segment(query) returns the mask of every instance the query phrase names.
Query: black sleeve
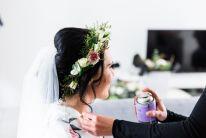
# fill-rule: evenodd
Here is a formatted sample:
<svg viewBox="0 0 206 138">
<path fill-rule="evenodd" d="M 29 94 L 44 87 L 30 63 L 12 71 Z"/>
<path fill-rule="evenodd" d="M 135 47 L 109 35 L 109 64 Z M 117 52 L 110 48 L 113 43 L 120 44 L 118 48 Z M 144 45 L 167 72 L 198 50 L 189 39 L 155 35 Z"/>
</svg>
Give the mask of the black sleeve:
<svg viewBox="0 0 206 138">
<path fill-rule="evenodd" d="M 183 121 L 187 119 L 187 117 L 179 114 L 177 114 L 169 110 L 167 110 L 167 119 L 163 121 L 159 121 L 162 123 L 174 122 Z"/>
<path fill-rule="evenodd" d="M 113 129 L 112 131 L 114 138 L 206 138 L 206 92 L 205 89 L 198 101 L 193 110 L 191 114 L 188 118 L 183 119 L 183 121 L 175 122 L 171 122 L 159 124 L 150 124 L 136 123 L 120 120 L 115 120 L 113 125 Z M 176 120 L 172 118 L 171 120 Z"/>
</svg>

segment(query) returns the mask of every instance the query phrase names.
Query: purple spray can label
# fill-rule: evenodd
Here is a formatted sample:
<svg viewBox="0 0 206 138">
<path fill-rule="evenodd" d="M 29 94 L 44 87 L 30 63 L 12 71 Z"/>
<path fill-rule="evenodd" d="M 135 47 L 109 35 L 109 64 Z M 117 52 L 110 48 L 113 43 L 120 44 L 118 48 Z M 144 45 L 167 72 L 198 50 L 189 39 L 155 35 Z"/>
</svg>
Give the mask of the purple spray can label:
<svg viewBox="0 0 206 138">
<path fill-rule="evenodd" d="M 143 92 L 139 94 L 138 93 L 137 98 L 136 97 L 134 102 L 135 106 L 135 109 L 138 122 L 148 122 L 153 123 L 151 122 L 156 122 L 156 118 L 154 117 L 148 117 L 146 114 L 146 112 L 152 110 L 156 110 L 156 102 L 154 98 L 152 97 L 151 93 L 145 92 Z"/>
</svg>

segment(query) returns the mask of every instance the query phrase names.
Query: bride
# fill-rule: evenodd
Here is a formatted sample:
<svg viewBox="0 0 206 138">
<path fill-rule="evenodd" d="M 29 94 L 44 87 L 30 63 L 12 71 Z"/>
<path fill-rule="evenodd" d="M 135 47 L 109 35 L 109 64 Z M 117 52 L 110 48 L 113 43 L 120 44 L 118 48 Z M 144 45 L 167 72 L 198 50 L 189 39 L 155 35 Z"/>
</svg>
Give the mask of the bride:
<svg viewBox="0 0 206 138">
<path fill-rule="evenodd" d="M 81 128 L 77 120 L 81 115 L 82 112 L 92 112 L 92 108 L 90 105 L 96 97 L 97 98 L 105 99 L 109 96 L 108 92 L 113 75 L 112 62 L 108 43 L 110 39 L 110 31 L 109 33 L 110 26 L 106 24 L 102 24 L 87 29 L 77 28 L 65 28 L 57 32 L 54 39 L 54 43 L 55 47 L 49 47 L 45 48 L 40 52 L 26 76 L 24 81 L 22 98 L 21 102 L 17 138 L 85 138 L 96 137 L 81 129 Z"/>
</svg>

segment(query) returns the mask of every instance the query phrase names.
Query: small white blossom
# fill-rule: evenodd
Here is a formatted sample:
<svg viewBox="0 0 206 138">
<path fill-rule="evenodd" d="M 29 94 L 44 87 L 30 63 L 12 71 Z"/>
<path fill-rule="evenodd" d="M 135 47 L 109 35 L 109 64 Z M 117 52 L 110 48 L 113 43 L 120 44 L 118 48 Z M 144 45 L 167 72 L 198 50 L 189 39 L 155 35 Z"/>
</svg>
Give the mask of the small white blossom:
<svg viewBox="0 0 206 138">
<path fill-rule="evenodd" d="M 100 50 L 101 45 L 98 43 L 99 44 L 95 44 L 94 47 L 94 51 L 97 52 Z"/>
<path fill-rule="evenodd" d="M 72 74 L 70 75 L 74 75 L 74 76 L 79 74 L 81 72 L 81 68 L 79 64 L 76 62 L 72 67 L 72 69 L 70 73 Z"/>
<path fill-rule="evenodd" d="M 103 39 L 103 37 L 105 33 L 103 30 L 100 30 L 98 31 L 99 35 L 99 40 Z"/>
</svg>

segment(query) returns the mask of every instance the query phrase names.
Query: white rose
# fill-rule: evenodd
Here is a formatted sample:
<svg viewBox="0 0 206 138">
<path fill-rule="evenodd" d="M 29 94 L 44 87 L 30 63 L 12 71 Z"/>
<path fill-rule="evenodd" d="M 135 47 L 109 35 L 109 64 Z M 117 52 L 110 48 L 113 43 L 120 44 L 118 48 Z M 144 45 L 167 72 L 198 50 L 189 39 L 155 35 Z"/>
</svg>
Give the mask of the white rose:
<svg viewBox="0 0 206 138">
<path fill-rule="evenodd" d="M 81 72 L 81 68 L 79 64 L 76 62 L 72 67 L 72 69 L 70 73 L 75 76 L 76 75 L 80 73 Z"/>
<path fill-rule="evenodd" d="M 82 58 L 78 60 L 79 65 L 83 68 L 87 67 L 88 65 L 88 59 L 86 58 Z"/>
</svg>

